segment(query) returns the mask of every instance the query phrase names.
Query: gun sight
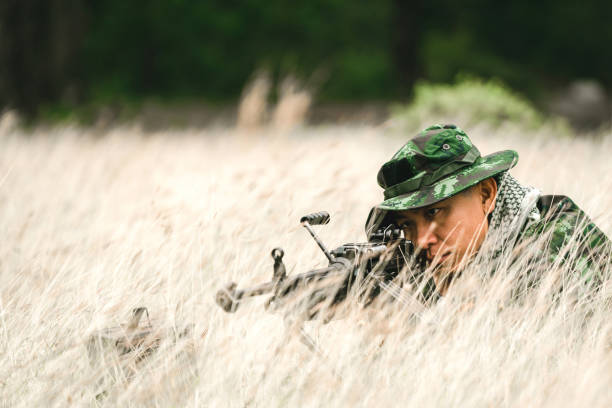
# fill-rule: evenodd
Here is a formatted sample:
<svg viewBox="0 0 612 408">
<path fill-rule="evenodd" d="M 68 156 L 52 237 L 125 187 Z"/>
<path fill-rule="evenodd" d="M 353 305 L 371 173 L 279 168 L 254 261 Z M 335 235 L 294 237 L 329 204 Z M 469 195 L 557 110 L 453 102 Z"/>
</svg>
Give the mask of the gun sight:
<svg viewBox="0 0 612 408">
<path fill-rule="evenodd" d="M 304 216 L 300 219 L 300 223 L 308 222 L 311 225 L 324 225 L 330 222 L 330 217 L 329 213 L 325 211 L 321 211 L 321 212 L 312 213 Z"/>
<path fill-rule="evenodd" d="M 330 219 L 329 213 L 324 211 L 314 213 L 303 216 L 300 220 L 301 224 L 305 227 L 322 251 L 330 263 L 330 264 L 334 262 L 334 257 L 330 253 L 324 244 L 317 235 L 311 227 L 311 225 L 323 225 L 329 223 Z"/>
</svg>

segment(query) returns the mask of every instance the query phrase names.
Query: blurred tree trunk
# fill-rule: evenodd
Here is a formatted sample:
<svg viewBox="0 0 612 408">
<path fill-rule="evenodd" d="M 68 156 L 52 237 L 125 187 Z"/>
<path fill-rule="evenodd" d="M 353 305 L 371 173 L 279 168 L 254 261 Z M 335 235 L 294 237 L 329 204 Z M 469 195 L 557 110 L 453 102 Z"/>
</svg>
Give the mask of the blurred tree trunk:
<svg viewBox="0 0 612 408">
<path fill-rule="evenodd" d="M 398 76 L 398 89 L 400 96 L 408 96 L 412 90 L 412 86 L 421 73 L 419 62 L 419 44 L 422 27 L 423 13 L 422 0 L 404 1 L 406 0 L 393 0 L 393 18 L 392 43 L 394 60 Z"/>
<path fill-rule="evenodd" d="M 80 46 L 84 30 L 85 11 L 82 0 L 3 0 L 0 5 L 0 106 L 18 109 L 27 117 L 33 117 L 42 103 L 60 100 L 73 103 L 79 88 L 74 75 L 75 70 L 74 59 Z"/>
</svg>

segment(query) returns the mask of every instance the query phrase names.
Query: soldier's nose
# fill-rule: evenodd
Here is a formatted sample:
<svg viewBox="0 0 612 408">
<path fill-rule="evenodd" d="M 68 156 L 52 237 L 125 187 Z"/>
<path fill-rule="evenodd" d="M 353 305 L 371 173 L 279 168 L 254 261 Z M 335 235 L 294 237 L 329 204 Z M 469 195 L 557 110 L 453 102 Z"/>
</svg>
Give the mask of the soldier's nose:
<svg viewBox="0 0 612 408">
<path fill-rule="evenodd" d="M 435 223 L 433 223 L 424 228 L 419 228 L 417 239 L 417 245 L 422 248 L 426 249 L 436 244 L 438 239 L 434 233 L 435 227 Z"/>
</svg>

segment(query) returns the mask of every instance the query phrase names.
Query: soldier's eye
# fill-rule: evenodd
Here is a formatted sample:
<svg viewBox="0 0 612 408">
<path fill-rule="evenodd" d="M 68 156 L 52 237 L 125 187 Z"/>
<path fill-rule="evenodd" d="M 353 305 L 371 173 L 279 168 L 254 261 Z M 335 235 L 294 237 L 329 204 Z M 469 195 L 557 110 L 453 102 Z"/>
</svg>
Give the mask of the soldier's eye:
<svg viewBox="0 0 612 408">
<path fill-rule="evenodd" d="M 441 208 L 430 208 L 425 211 L 425 215 L 429 218 L 433 218 L 434 217 L 439 213 L 440 209 Z"/>
<path fill-rule="evenodd" d="M 402 231 L 404 235 L 404 238 L 409 239 L 411 239 L 413 228 L 413 224 L 409 222 L 405 222 L 398 225 L 398 226 Z"/>
<path fill-rule="evenodd" d="M 403 230 L 406 231 L 413 227 L 413 223 L 410 221 L 404 221 L 398 223 L 398 228 Z"/>
</svg>

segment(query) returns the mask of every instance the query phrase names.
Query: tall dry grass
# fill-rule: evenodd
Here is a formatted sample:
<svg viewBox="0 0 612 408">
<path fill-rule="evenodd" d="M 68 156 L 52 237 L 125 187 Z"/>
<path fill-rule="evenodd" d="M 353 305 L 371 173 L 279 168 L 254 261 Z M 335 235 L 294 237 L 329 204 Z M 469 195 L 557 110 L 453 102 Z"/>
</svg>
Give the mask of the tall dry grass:
<svg viewBox="0 0 612 408">
<path fill-rule="evenodd" d="M 313 98 L 313 86 L 308 86 L 295 76 L 287 74 L 277 86 L 277 102 L 272 106 L 269 101 L 273 83 L 268 72 L 264 70 L 256 73 L 251 81 L 245 88 L 237 111 L 237 130 L 248 137 L 267 126 L 266 132 L 281 136 L 285 135 L 298 126 L 303 125 L 309 112 Z"/>
<path fill-rule="evenodd" d="M 244 139 L 230 128 L 148 134 L 136 127 L 116 128 L 102 135 L 70 127 L 24 133 L 7 127 L 0 136 L 0 225 L 4 242 L 0 249 L 0 399 L 4 406 L 399 406 L 584 406 L 607 407 L 612 405 L 612 323 L 610 319 L 610 281 L 601 292 L 549 300 L 554 275 L 518 302 L 506 302 L 517 268 L 507 268 L 491 279 L 469 273 L 446 298 L 415 319 L 399 306 L 382 312 L 354 309 L 343 319 L 324 325 L 310 321 L 305 328 L 318 342 L 322 354 L 312 353 L 286 329 L 281 316 L 263 312 L 263 298 L 246 303 L 233 316 L 223 312 L 213 303 L 214 292 L 229 280 L 244 285 L 266 281 L 272 275 L 271 247 L 282 246 L 290 274 L 325 264 L 323 256 L 297 224 L 301 214 L 325 209 L 332 214 L 332 224 L 318 229 L 327 245 L 363 240 L 363 224 L 369 208 L 382 197 L 374 178 L 378 168 L 409 136 L 384 134 L 380 128 L 327 127 L 296 129 L 285 137 L 270 139 L 264 127 Z M 598 140 L 557 138 L 547 133 L 523 135 L 508 125 L 493 132 L 483 127 L 466 129 L 484 154 L 513 147 L 522 157 L 513 173 L 521 181 L 540 187 L 543 191 L 568 194 L 595 219 L 608 236 L 612 231 L 611 135 Z M 110 353 L 91 365 L 86 346 L 87 336 L 95 330 L 124 323 L 133 307 L 147 306 L 156 326 L 171 328 L 193 323 L 192 333 L 175 345 L 167 343 L 128 379 Z"/>
</svg>

